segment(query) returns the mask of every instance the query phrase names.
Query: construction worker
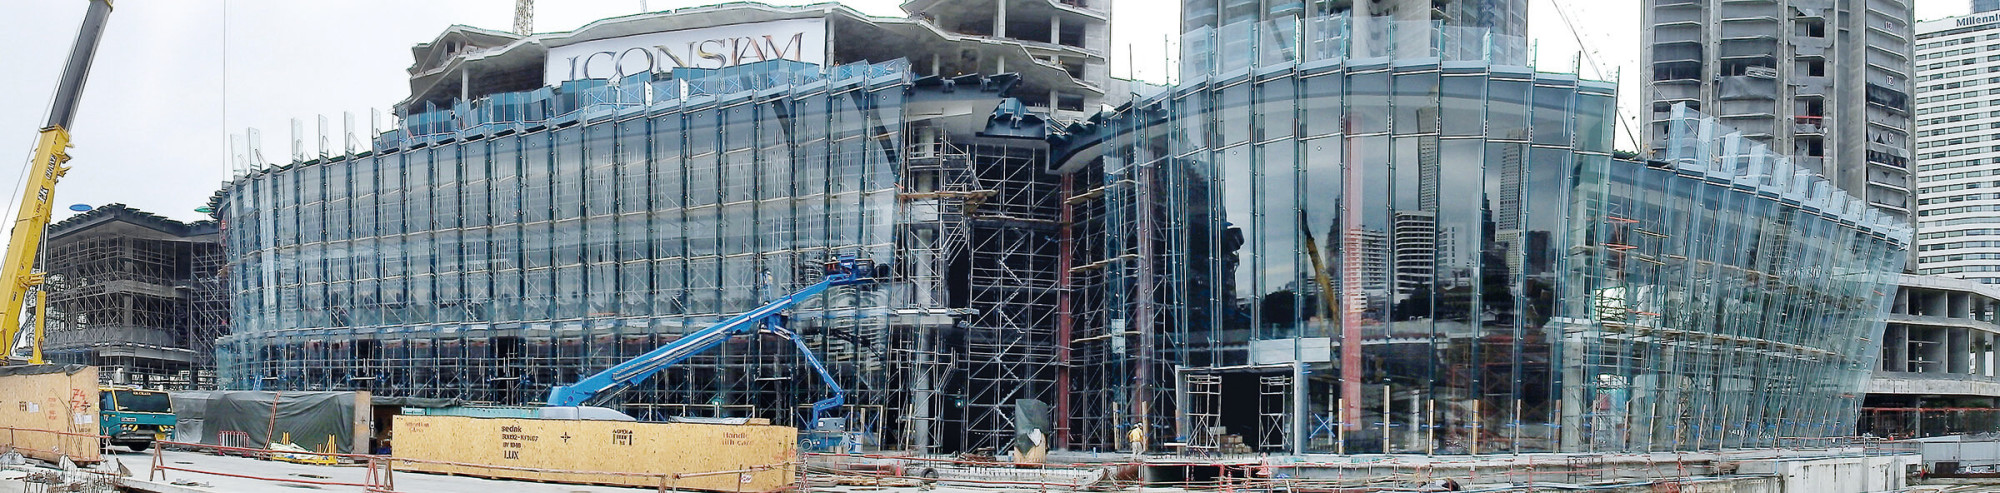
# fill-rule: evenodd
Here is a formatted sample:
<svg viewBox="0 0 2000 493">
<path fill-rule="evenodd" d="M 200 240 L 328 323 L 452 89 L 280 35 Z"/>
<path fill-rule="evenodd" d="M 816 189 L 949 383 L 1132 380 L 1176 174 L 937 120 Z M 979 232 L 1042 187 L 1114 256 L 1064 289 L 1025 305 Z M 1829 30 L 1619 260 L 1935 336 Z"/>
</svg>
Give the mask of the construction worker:
<svg viewBox="0 0 2000 493">
<path fill-rule="evenodd" d="M 1142 423 L 1130 425 L 1127 434 L 1127 439 L 1130 444 L 1131 450 L 1134 458 L 1138 458 L 1146 452 L 1146 434 Z"/>
</svg>

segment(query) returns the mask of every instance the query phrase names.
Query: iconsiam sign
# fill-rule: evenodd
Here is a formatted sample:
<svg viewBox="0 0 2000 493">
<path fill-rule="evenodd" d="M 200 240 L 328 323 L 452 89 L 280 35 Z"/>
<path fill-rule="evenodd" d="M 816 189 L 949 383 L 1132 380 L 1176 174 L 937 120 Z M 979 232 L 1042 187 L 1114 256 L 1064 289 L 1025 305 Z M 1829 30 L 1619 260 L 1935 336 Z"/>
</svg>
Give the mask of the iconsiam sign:
<svg viewBox="0 0 2000 493">
<path fill-rule="evenodd" d="M 826 60 L 827 28 L 825 18 L 783 20 L 642 34 L 587 41 L 549 48 L 543 71 L 546 85 L 559 86 L 566 81 L 586 79 L 620 79 L 635 74 L 671 72 L 675 68 L 717 69 L 773 60 L 786 60 L 824 66 Z"/>
</svg>

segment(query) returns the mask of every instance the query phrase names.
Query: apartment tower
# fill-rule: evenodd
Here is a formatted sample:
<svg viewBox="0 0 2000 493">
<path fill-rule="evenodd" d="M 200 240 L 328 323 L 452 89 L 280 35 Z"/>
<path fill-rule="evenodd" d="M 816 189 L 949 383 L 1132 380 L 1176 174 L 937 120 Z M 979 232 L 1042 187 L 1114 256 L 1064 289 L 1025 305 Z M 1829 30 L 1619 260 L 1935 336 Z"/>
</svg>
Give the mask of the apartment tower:
<svg viewBox="0 0 2000 493">
<path fill-rule="evenodd" d="M 1787 153 L 1804 170 L 1820 173 L 1885 214 L 1911 221 L 1913 212 L 1911 116 L 1913 11 L 1908 0 L 1720 0 L 1643 0 L 1643 22 L 1652 39 L 1642 44 L 1642 57 L 1650 65 L 1641 89 L 1651 104 L 1647 145 L 1656 155 L 1666 140 L 1671 105 L 1683 102 L 1722 121 L 1777 152 Z"/>
<path fill-rule="evenodd" d="M 2000 91 L 2000 35 L 2000 14 L 1977 14 L 1924 22 L 1918 26 L 1916 38 L 1916 144 L 1918 223 L 1923 228 L 1918 240 L 1918 272 L 1993 284 L 2000 283 L 2000 195 L 1992 175 L 2000 172 L 2000 139 L 1995 139 L 1993 130 L 2000 127 L 2000 108 L 1988 104 Z"/>
</svg>

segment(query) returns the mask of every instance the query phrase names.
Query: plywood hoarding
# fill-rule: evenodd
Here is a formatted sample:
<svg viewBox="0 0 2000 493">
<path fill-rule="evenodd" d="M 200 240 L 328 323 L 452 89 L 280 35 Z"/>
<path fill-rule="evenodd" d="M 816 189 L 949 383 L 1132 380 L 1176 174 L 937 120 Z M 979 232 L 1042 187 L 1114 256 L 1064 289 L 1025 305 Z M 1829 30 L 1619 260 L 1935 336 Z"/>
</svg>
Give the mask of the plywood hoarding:
<svg viewBox="0 0 2000 493">
<path fill-rule="evenodd" d="M 391 449 L 399 470 L 556 482 L 675 488 L 736 492 L 769 492 L 794 486 L 797 431 L 789 427 L 762 425 L 729 425 L 538 419 L 484 418 L 453 416 L 395 416 Z"/>
<path fill-rule="evenodd" d="M 97 367 L 77 365 L 30 365 L 0 367 L 0 429 L 5 446 L 28 457 L 54 462 L 65 456 L 78 463 L 100 462 L 101 445 L 98 436 L 99 389 Z"/>
</svg>

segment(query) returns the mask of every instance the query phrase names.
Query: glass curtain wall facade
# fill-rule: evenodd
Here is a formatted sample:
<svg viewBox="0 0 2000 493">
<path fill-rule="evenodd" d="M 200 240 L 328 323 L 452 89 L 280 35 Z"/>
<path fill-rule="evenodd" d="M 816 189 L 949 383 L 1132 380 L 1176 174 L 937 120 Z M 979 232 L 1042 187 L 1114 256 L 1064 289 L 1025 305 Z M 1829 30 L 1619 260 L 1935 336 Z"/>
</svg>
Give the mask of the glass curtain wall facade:
<svg viewBox="0 0 2000 493">
<path fill-rule="evenodd" d="M 568 383 L 819 280 L 824 261 L 844 254 L 891 263 L 898 255 L 894 236 L 907 73 L 893 64 L 798 72 L 772 68 L 651 82 L 636 76 L 617 86 L 594 80 L 528 93 L 507 94 L 407 118 L 410 127 L 383 135 L 372 152 L 330 157 L 250 173 L 231 182 L 220 214 L 226 221 L 236 330 L 217 350 L 224 389 L 366 389 L 390 395 L 444 397 L 513 404 L 539 403 L 550 385 Z M 826 397 L 826 390 L 782 339 L 748 337 L 683 363 L 619 397 L 627 412 L 646 420 L 677 414 L 740 416 L 799 407 Z M 950 319 L 922 318 L 940 303 L 908 282 L 838 289 L 795 310 L 791 322 L 848 388 L 850 406 L 896 412 L 903 384 L 887 371 L 888 348 L 926 322 L 947 327 Z"/>
<path fill-rule="evenodd" d="M 1241 44 L 1256 56 L 1191 60 L 1174 90 L 1121 109 L 1109 118 L 1100 182 L 1108 184 L 1101 220 L 1107 238 L 1096 253 L 1105 266 L 1103 323 L 1081 329 L 1077 353 L 1125 355 L 1091 363 L 1134 381 L 1124 392 L 1078 395 L 1102 408 L 1129 410 L 1106 419 L 1076 415 L 1080 428 L 1144 425 L 1155 441 L 1184 440 L 1193 447 L 1223 448 L 1232 434 L 1259 450 L 1310 452 L 1471 453 L 1688 450 L 1768 445 L 1779 438 L 1849 434 L 1880 330 L 1885 274 L 1894 271 L 1910 233 L 1780 157 L 1705 119 L 1687 116 L 1670 162 L 1639 163 L 1612 158 L 1613 85 L 1450 56 L 1408 59 L 1346 57 L 1341 17 L 1223 27 L 1212 45 Z"/>
<path fill-rule="evenodd" d="M 1721 122 L 1676 104 L 1663 163 L 1588 163 L 1577 171 L 1559 315 L 1571 355 L 1562 367 L 1564 450 L 1686 450 L 1785 446 L 1793 438 L 1853 436 L 1859 406 L 1875 363 L 1887 313 L 1912 234 L 1905 222 L 1880 212 Z"/>
</svg>

